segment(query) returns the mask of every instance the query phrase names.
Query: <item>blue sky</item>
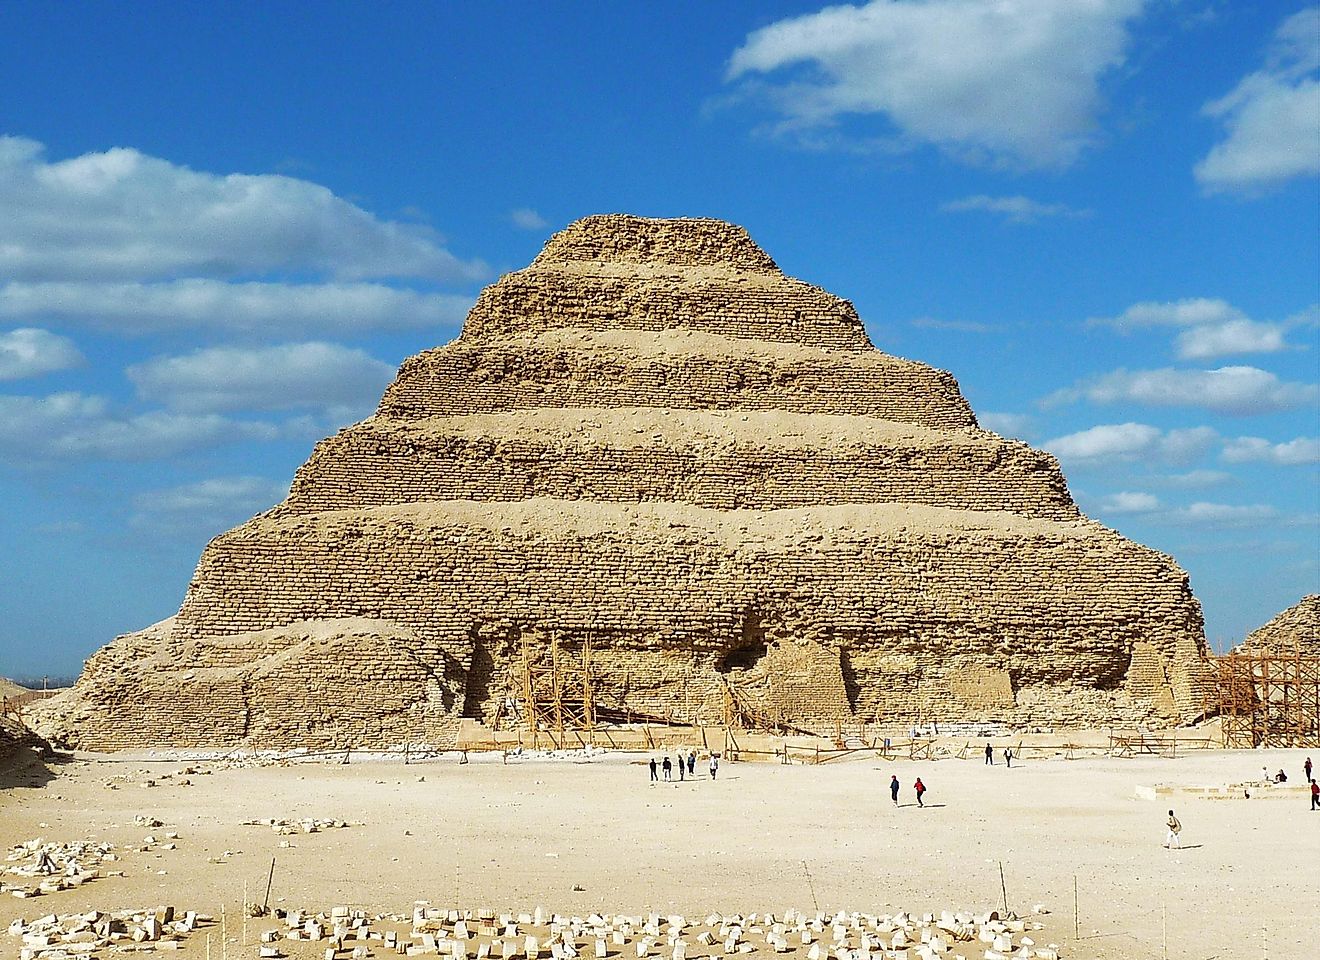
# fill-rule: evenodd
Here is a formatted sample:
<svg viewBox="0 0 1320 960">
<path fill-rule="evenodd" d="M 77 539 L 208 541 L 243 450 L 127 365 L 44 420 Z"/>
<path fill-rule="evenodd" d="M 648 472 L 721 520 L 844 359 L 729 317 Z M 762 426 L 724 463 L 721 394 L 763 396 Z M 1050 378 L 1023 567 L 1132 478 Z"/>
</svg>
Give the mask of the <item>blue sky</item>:
<svg viewBox="0 0 1320 960">
<path fill-rule="evenodd" d="M 986 426 L 1056 452 L 1084 511 L 1127 535 L 1171 554 L 1190 572 L 1212 643 L 1231 642 L 1320 585 L 1320 344 L 1320 8 L 1303 4 L 1135 0 L 890 0 L 859 7 L 788 3 L 671 4 L 7 4 L 0 8 L 0 489 L 0 674 L 70 674 L 101 643 L 175 612 L 206 539 L 277 501 L 316 440 L 369 413 L 403 357 L 451 339 L 480 286 L 532 259 L 551 230 L 590 212 L 722 217 L 745 225 L 786 271 L 853 300 L 879 348 L 952 370 Z"/>
</svg>

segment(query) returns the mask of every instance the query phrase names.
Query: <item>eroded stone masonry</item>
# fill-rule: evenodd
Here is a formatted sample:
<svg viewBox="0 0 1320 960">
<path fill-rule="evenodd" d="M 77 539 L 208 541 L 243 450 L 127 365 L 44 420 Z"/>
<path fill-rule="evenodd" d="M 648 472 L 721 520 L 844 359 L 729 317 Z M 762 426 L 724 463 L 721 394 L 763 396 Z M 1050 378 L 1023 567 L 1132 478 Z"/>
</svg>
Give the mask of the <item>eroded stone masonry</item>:
<svg viewBox="0 0 1320 960">
<path fill-rule="evenodd" d="M 1201 714 L 1206 682 L 1202 617 L 1184 572 L 1168 557 L 1129 541 L 1081 515 L 1052 456 L 980 429 L 951 374 L 877 351 L 850 302 L 785 275 L 740 227 L 709 219 L 657 220 L 617 215 L 584 218 L 554 236 L 529 268 L 506 276 L 480 294 L 457 341 L 405 361 L 375 416 L 319 443 L 282 504 L 210 542 L 176 617 L 110 644 L 90 659 L 75 690 L 43 705 L 43 728 L 83 747 L 180 746 L 332 747 L 451 742 L 461 718 L 491 719 L 520 695 L 523 664 L 550 655 L 588 666 L 598 711 L 718 724 L 731 698 L 805 728 L 838 723 L 984 720 L 1027 725 L 1172 724 Z"/>
</svg>

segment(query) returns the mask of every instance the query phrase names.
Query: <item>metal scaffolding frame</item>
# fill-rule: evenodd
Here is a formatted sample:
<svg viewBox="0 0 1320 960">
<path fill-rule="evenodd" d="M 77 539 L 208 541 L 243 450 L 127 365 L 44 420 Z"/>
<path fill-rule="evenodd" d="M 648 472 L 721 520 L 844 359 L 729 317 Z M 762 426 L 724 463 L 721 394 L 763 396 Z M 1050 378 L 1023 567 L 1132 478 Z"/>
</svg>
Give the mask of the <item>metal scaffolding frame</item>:
<svg viewBox="0 0 1320 960">
<path fill-rule="evenodd" d="M 1299 648 L 1291 654 L 1235 652 L 1214 659 L 1217 698 L 1223 746 L 1229 748 L 1282 747 L 1320 747 L 1320 656 L 1304 656 Z"/>
</svg>

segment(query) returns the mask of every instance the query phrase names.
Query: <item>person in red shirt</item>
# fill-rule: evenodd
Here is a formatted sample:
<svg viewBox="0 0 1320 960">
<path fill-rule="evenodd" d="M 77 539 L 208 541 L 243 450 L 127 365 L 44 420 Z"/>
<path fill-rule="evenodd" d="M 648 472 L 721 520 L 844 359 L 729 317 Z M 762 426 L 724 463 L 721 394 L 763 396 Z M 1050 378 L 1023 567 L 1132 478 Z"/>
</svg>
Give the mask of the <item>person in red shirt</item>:
<svg viewBox="0 0 1320 960">
<path fill-rule="evenodd" d="M 923 799 L 923 795 L 926 790 L 926 788 L 921 779 L 918 777 L 915 782 L 914 787 L 919 808 L 924 806 Z"/>
<path fill-rule="evenodd" d="M 1311 811 L 1320 809 L 1320 786 L 1313 778 L 1310 782 L 1311 802 Z"/>
</svg>

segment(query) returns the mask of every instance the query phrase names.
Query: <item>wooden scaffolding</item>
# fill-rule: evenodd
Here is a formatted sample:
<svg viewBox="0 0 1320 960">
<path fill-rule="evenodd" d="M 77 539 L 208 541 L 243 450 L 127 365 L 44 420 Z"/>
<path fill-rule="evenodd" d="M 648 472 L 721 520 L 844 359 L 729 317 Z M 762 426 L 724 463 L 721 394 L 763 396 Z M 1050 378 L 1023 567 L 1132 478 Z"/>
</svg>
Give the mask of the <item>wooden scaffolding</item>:
<svg viewBox="0 0 1320 960">
<path fill-rule="evenodd" d="M 1290 654 L 1234 652 L 1215 659 L 1215 683 L 1223 746 L 1229 748 L 1282 747 L 1320 747 L 1320 656 L 1304 656 L 1299 649 Z"/>
<path fill-rule="evenodd" d="M 577 650 L 562 646 L 558 636 L 552 634 L 548 643 L 534 647 L 527 637 L 523 637 L 520 668 L 522 720 L 531 734 L 533 748 L 538 747 L 538 736 L 545 736 L 556 749 L 566 746 L 566 738 L 572 735 L 580 746 L 594 743 L 596 715 L 592 682 L 590 643 L 584 638 Z"/>
</svg>

